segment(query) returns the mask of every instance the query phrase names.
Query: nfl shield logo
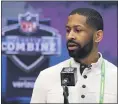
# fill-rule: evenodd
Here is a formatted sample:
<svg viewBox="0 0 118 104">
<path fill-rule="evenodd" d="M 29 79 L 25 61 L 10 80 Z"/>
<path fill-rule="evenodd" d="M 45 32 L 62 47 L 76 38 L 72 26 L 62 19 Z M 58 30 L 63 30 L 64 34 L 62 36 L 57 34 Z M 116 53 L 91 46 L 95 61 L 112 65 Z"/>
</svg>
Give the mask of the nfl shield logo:
<svg viewBox="0 0 118 104">
<path fill-rule="evenodd" d="M 39 18 L 37 14 L 32 14 L 29 12 L 28 12 L 24 14 L 19 14 L 18 19 L 20 27 L 20 30 L 23 32 L 29 34 L 27 33 L 32 33 L 36 32 L 36 31 L 38 27 L 38 20 L 39 22 L 38 18 Z"/>
<path fill-rule="evenodd" d="M 58 30 L 52 27 L 45 24 L 45 26 L 43 23 L 39 24 L 39 18 L 38 14 L 31 14 L 30 12 L 26 12 L 28 13 L 18 15 L 18 24 L 12 24 L 4 27 L 2 30 L 3 37 L 2 38 L 2 52 L 3 52 L 7 55 L 8 53 L 8 56 L 11 60 L 16 65 L 21 69 L 26 72 L 30 72 L 34 69 L 38 68 L 39 66 L 43 68 L 42 65 L 49 60 L 48 54 L 49 55 L 55 55 L 60 54 L 61 50 L 60 51 L 61 41 L 61 37 Z M 12 46 L 8 48 L 6 47 L 8 47 L 7 45 Z M 44 22 L 48 24 L 50 22 Z M 48 67 L 46 66 L 45 66 L 43 67 Z M 44 34 L 41 33 L 43 32 Z M 40 21 L 42 21 L 41 19 Z M 46 64 L 48 64 L 47 62 Z M 14 34 L 16 35 L 13 35 Z M 7 48 L 4 48 L 5 47 Z"/>
</svg>

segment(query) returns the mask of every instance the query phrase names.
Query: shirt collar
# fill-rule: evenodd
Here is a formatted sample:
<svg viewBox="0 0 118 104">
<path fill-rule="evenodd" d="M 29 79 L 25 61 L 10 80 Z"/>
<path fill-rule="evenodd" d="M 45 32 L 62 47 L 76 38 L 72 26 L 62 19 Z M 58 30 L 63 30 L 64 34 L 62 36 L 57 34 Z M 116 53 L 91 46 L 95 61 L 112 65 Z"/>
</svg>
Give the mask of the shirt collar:
<svg viewBox="0 0 118 104">
<path fill-rule="evenodd" d="M 91 63 L 92 67 L 91 66 L 91 71 L 97 72 L 97 74 L 101 72 L 101 67 L 103 59 L 102 54 L 99 52 L 98 52 L 100 56 L 97 62 L 93 63 Z M 79 68 L 80 67 L 80 63 L 76 62 L 72 57 L 71 59 L 71 63 L 72 67 L 76 67 Z M 97 70 L 96 71 L 96 69 L 97 69 Z"/>
<path fill-rule="evenodd" d="M 95 63 L 90 64 L 92 65 L 92 68 L 100 68 L 101 70 L 101 67 L 103 59 L 102 54 L 99 52 L 98 52 L 100 56 L 97 62 Z"/>
</svg>

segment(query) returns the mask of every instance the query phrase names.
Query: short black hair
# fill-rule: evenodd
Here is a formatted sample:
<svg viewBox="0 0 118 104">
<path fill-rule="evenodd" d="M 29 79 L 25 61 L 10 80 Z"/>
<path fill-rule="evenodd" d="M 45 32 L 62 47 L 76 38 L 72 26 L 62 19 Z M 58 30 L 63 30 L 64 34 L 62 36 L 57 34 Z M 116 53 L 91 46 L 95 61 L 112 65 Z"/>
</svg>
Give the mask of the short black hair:
<svg viewBox="0 0 118 104">
<path fill-rule="evenodd" d="M 74 10 L 69 14 L 69 16 L 72 15 L 76 14 L 76 13 L 80 15 L 82 15 L 86 17 L 87 17 L 86 23 L 90 26 L 96 30 L 103 30 L 103 19 L 99 12 L 96 11 L 96 10 L 89 8 L 78 8 Z"/>
</svg>

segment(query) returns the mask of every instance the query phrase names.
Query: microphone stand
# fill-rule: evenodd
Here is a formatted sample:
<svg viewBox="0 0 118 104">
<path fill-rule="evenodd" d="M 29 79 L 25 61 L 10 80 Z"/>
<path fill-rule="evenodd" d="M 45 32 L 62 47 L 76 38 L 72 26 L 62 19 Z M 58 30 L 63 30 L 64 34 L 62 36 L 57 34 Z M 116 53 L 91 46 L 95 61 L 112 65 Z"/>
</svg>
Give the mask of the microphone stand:
<svg viewBox="0 0 118 104">
<path fill-rule="evenodd" d="M 67 84 L 68 80 L 64 79 L 63 82 L 63 92 L 64 100 L 64 104 L 69 104 L 68 98 L 69 94 Z"/>
</svg>

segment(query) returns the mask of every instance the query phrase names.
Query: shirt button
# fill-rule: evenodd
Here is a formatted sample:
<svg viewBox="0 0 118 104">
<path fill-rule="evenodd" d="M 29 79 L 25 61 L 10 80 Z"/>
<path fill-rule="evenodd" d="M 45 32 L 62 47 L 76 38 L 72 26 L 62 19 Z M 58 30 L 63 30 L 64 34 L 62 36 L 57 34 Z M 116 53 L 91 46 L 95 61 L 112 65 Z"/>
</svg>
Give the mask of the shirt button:
<svg viewBox="0 0 118 104">
<path fill-rule="evenodd" d="M 85 98 L 85 95 L 81 95 L 81 98 Z"/>
<path fill-rule="evenodd" d="M 87 76 L 86 75 L 83 76 L 86 80 Z"/>
<path fill-rule="evenodd" d="M 82 66 L 80 67 L 84 68 L 86 67 Z"/>
<path fill-rule="evenodd" d="M 82 88 L 86 88 L 86 85 L 82 85 Z"/>
<path fill-rule="evenodd" d="M 89 68 L 93 66 L 92 65 L 88 65 Z"/>
</svg>

